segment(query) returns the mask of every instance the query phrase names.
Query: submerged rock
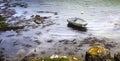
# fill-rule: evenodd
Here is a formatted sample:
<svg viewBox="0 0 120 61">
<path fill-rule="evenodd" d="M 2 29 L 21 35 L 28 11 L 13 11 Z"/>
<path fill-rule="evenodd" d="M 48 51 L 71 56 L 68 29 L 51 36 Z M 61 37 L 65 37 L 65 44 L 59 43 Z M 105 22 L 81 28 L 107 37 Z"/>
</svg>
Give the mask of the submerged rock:
<svg viewBox="0 0 120 61">
<path fill-rule="evenodd" d="M 101 46 L 93 46 L 86 52 L 85 61 L 112 61 L 112 58 L 110 54 L 109 50 Z"/>
</svg>

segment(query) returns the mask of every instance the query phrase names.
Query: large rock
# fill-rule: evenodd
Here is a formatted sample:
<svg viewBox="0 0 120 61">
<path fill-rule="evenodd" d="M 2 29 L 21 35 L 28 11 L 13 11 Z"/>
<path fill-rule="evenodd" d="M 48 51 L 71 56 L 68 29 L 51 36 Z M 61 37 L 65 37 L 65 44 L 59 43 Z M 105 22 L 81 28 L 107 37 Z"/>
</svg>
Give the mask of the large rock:
<svg viewBox="0 0 120 61">
<path fill-rule="evenodd" d="M 101 46 L 93 46 L 86 52 L 85 61 L 112 61 L 112 58 L 110 54 L 109 50 Z"/>
</svg>

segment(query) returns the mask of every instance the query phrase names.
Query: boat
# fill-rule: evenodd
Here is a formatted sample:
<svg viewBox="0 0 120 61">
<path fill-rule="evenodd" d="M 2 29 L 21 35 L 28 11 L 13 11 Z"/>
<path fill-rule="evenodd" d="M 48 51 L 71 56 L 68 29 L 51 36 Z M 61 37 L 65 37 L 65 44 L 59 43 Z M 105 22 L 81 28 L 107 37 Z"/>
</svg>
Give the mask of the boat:
<svg viewBox="0 0 120 61">
<path fill-rule="evenodd" d="M 69 18 L 67 19 L 68 25 L 68 27 L 71 27 L 75 29 L 86 31 L 87 30 L 86 27 L 88 23 L 84 20 L 80 18 L 75 18 L 77 17 L 73 18 Z"/>
</svg>

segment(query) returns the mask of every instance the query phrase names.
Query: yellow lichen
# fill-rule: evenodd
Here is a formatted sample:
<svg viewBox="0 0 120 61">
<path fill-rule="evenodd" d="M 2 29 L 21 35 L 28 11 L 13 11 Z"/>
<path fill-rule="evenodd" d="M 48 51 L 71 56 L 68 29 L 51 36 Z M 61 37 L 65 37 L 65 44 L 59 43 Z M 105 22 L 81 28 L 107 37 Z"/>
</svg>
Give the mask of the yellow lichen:
<svg viewBox="0 0 120 61">
<path fill-rule="evenodd" d="M 105 52 L 105 48 L 101 46 L 94 46 L 92 47 L 88 50 L 88 52 L 89 54 L 94 55 L 98 55 L 102 53 L 104 50 Z"/>
</svg>

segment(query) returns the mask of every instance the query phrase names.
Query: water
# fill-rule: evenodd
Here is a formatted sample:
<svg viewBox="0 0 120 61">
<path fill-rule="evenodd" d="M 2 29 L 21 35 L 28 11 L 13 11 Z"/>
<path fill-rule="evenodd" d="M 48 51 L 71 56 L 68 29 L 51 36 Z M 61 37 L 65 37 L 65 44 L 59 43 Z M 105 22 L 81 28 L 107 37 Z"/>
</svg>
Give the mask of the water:
<svg viewBox="0 0 120 61">
<path fill-rule="evenodd" d="M 63 53 L 63 54 L 67 54 L 65 53 L 68 52 L 63 50 L 64 46 L 71 48 L 76 48 L 76 45 L 62 45 L 63 47 L 59 47 L 60 43 L 56 43 L 60 40 L 74 40 L 72 39 L 82 40 L 87 37 L 93 36 L 102 38 L 106 38 L 111 39 L 108 41 L 112 41 L 118 44 L 117 45 L 115 48 L 111 48 L 111 51 L 114 52 L 119 50 L 120 40 L 120 19 L 120 5 L 118 0 L 33 0 L 26 0 L 26 1 L 29 5 L 29 7 L 27 8 L 22 8 L 18 7 L 14 8 L 17 12 L 18 13 L 13 16 L 18 16 L 22 15 L 28 18 L 32 15 L 51 16 L 50 20 L 54 22 L 56 24 L 47 27 L 45 28 L 41 28 L 41 26 L 39 26 L 36 28 L 35 29 L 29 28 L 28 27 L 29 31 L 21 31 L 20 34 L 21 34 L 20 36 L 16 36 L 16 32 L 12 31 L 10 31 L 4 32 L 0 34 L 0 39 L 2 39 L 4 40 L 0 46 L 6 48 L 6 50 L 4 53 L 11 58 L 17 57 L 16 58 L 16 59 L 13 59 L 10 61 L 15 60 L 20 56 L 18 56 L 22 50 L 23 56 L 28 55 L 35 50 L 36 48 L 37 52 L 36 54 L 40 54 L 41 51 L 45 51 L 47 52 L 46 55 L 50 55 L 55 53 L 53 51 L 58 52 L 60 51 L 56 49 L 60 49 Z M 78 17 L 83 19 L 87 21 L 88 23 L 87 28 L 88 28 L 87 32 L 77 31 L 79 30 L 74 30 L 68 27 L 67 26 L 67 21 L 65 20 L 72 17 Z M 76 55 L 79 55 L 88 49 L 88 45 L 86 45 L 80 48 L 83 50 L 79 50 L 78 54 L 76 51 Z M 54 15 L 53 13 L 37 13 L 37 11 L 43 11 L 58 12 L 58 15 Z M 34 40 L 38 40 L 43 43 L 39 45 L 37 45 L 33 42 Z M 51 39 L 55 41 L 52 43 L 47 43 L 45 42 L 49 39 Z M 18 41 L 16 42 L 21 43 L 13 47 L 13 45 L 12 45 L 14 41 Z M 29 44 L 33 46 L 29 48 L 25 47 L 25 44 Z M 23 14 L 24 10 L 25 11 L 29 12 L 27 14 Z M 36 33 L 40 33 L 39 32 L 43 33 L 40 35 L 36 35 Z M 6 36 L 10 35 L 11 35 L 11 34 L 15 36 L 9 37 Z M 74 50 L 70 49 L 71 52 Z M 34 24 L 33 22 L 30 23 Z M 80 42 L 79 40 L 78 42 Z M 115 25 L 116 24 L 118 25 Z M 27 52 L 29 53 L 26 53 Z"/>
</svg>

